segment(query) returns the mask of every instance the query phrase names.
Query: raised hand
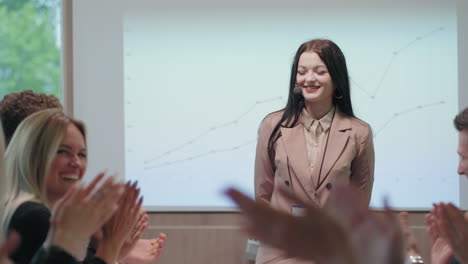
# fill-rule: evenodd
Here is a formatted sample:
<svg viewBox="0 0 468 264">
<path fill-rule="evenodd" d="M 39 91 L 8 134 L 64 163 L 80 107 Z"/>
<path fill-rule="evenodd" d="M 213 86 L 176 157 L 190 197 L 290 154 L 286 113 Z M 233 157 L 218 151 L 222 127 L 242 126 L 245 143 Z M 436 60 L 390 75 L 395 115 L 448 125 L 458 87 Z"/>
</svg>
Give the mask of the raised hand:
<svg viewBox="0 0 468 264">
<path fill-rule="evenodd" d="M 340 222 L 346 229 L 351 238 L 352 243 L 361 263 L 386 263 L 390 264 L 397 263 L 403 263 L 403 242 L 402 235 L 397 218 L 392 213 L 387 206 L 384 212 L 379 215 L 370 211 L 361 194 L 358 190 L 348 185 L 337 184 L 330 196 L 325 209 L 329 210 L 336 220 Z"/>
<path fill-rule="evenodd" d="M 140 238 L 142 234 L 146 229 L 148 225 L 148 215 L 145 210 L 140 210 L 138 217 L 137 223 L 136 223 L 134 228 L 133 228 L 132 232 L 123 245 L 119 255 L 119 260 L 122 261 L 126 258 L 135 247 Z"/>
<path fill-rule="evenodd" d="M 237 203 L 245 216 L 247 221 L 245 229 L 251 236 L 275 247 L 282 249 L 285 253 L 291 257 L 298 257 L 316 261 L 322 263 L 359 263 L 355 257 L 352 248 L 350 238 L 342 225 L 341 225 L 325 211 L 315 207 L 306 205 L 306 216 L 302 217 L 295 217 L 290 214 L 274 210 L 264 203 L 256 202 L 238 191 L 230 188 L 227 193 L 233 201 Z M 341 252 L 341 254 L 336 254 L 336 252 Z"/>
<path fill-rule="evenodd" d="M 164 245 L 167 237 L 166 234 L 161 233 L 158 238 L 150 239 L 141 239 L 137 241 L 136 245 L 126 258 L 124 259 L 123 263 L 134 264 L 148 264 L 156 262 L 162 254 Z"/>
<path fill-rule="evenodd" d="M 113 215 L 117 208 L 117 202 L 120 198 L 123 192 L 123 185 L 119 183 L 115 183 L 113 177 L 109 177 L 100 187 L 96 187 L 104 177 L 104 173 L 100 173 L 87 187 L 80 185 L 76 185 L 65 195 L 63 199 L 56 204 L 52 211 L 51 224 L 47 240 L 46 245 L 55 245 L 64 249 L 78 260 L 84 260 L 87 244 L 91 236 Z"/>
<path fill-rule="evenodd" d="M 434 214 L 436 217 L 439 230 L 441 235 L 447 242 L 453 251 L 456 258 L 462 263 L 468 263 L 468 223 L 464 217 L 464 213 L 452 204 L 441 203 L 434 205 Z"/>
<path fill-rule="evenodd" d="M 431 264 L 449 264 L 453 256 L 453 252 L 451 248 L 448 244 L 442 237 L 439 230 L 436 217 L 433 213 L 425 215 L 425 220 L 427 227 L 427 232 L 430 237 L 432 242 L 431 253 Z"/>
<path fill-rule="evenodd" d="M 370 211 L 360 193 L 352 187 L 347 185 L 336 185 L 325 209 L 321 209 L 308 205 L 304 202 L 298 202 L 304 205 L 306 213 L 304 217 L 295 217 L 287 213 L 274 210 L 265 204 L 256 202 L 236 190 L 231 189 L 226 192 L 239 206 L 247 219 L 246 230 L 253 237 L 282 250 L 291 257 L 297 257 L 322 263 L 386 263 L 390 264 L 403 263 L 403 250 L 401 233 L 397 219 L 388 208 L 380 217 Z"/>
<path fill-rule="evenodd" d="M 138 237 L 141 237 L 142 234 L 146 229 L 149 223 L 148 220 L 149 218 L 147 212 L 144 210 L 140 210 L 139 214 L 138 215 L 138 219 L 134 229 L 133 229 L 132 233 L 130 237 L 132 239 L 134 239 Z"/>
<path fill-rule="evenodd" d="M 108 263 L 113 263 L 117 261 L 124 243 L 129 237 L 138 219 L 138 214 L 140 210 L 143 199 L 139 197 L 139 190 L 135 181 L 133 184 L 127 183 L 125 187 L 125 192 L 122 196 L 119 202 L 119 207 L 109 221 L 103 225 L 102 239 L 99 244 L 97 249 L 96 256 Z"/>
</svg>

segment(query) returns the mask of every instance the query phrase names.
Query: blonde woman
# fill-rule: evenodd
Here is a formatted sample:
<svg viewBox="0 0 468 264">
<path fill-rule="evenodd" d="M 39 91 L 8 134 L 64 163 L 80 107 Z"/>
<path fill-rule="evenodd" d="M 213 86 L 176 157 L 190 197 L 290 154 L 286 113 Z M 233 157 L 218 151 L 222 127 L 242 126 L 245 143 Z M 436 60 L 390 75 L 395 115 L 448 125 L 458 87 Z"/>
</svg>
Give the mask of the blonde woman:
<svg viewBox="0 0 468 264">
<path fill-rule="evenodd" d="M 74 186 L 72 190 L 61 201 L 54 210 L 54 214 L 52 218 L 52 225 L 48 237 L 48 247 L 37 252 L 33 264 L 64 263 L 78 263 L 74 257 L 79 251 L 80 242 L 90 238 L 92 234 L 102 226 L 115 212 L 117 208 L 117 202 L 123 193 L 123 184 L 115 183 L 113 179 L 109 178 L 97 188 L 98 183 L 102 180 L 104 175 L 102 174 L 94 179 L 87 188 Z M 5 241 L 3 241 L 4 231 L 0 225 L 0 264 L 10 264 L 12 263 L 8 256 L 18 247 L 20 240 L 19 234 L 13 232 L 9 234 Z M 0 158 L 0 194 L 6 194 L 6 189 L 4 166 L 4 159 Z M 4 151 L 3 130 L 0 125 L 0 153 L 3 157 Z M 3 217 L 5 200 L 3 195 L 0 205 L 0 219 Z M 103 256 L 108 262 L 112 260 L 110 255 Z M 99 194 L 100 199 L 96 199 L 98 196 L 94 194 Z M 81 225 L 84 221 L 87 225 Z M 95 264 L 99 261 L 93 261 Z"/>
<path fill-rule="evenodd" d="M 5 155 L 7 182 L 8 187 L 5 213 L 1 222 L 5 230 L 18 232 L 23 241 L 18 248 L 10 257 L 16 263 L 29 263 L 34 255 L 45 241 L 49 228 L 50 211 L 69 190 L 83 178 L 87 163 L 85 127 L 83 123 L 68 117 L 58 109 L 51 109 L 42 111 L 31 115 L 22 122 L 13 136 Z M 105 242 L 99 246 L 97 257 L 112 262 L 117 259 L 118 255 L 135 224 L 141 203 L 136 201 L 139 194 L 135 186 L 127 186 L 128 191 L 121 202 L 120 208 L 106 225 L 112 229 Z M 76 256 L 78 260 L 83 260 L 86 251 L 87 241 L 83 241 L 82 252 Z M 126 210 L 128 214 L 122 218 L 121 210 Z"/>
<path fill-rule="evenodd" d="M 0 102 L 0 118 L 4 129 L 5 141 L 7 145 L 10 141 L 15 131 L 19 125 L 25 118 L 34 113 L 39 111 L 53 108 L 62 109 L 59 99 L 54 96 L 41 93 L 36 93 L 30 89 L 22 92 L 8 94 Z M 130 239 L 126 241 L 126 245 L 136 244 L 124 258 L 119 261 L 129 264 L 147 264 L 156 262 L 162 253 L 166 238 L 166 234 L 161 234 L 157 237 L 152 239 L 141 239 L 140 237 L 147 225 L 148 217 L 143 210 L 138 225 L 143 228 L 136 229 Z"/>
<path fill-rule="evenodd" d="M 31 115 L 19 126 L 10 143 L 5 155 L 7 182 L 8 187 L 7 194 L 6 210 L 3 219 L 3 226 L 5 230 L 13 230 L 19 233 L 23 240 L 20 246 L 11 257 L 15 263 L 28 263 L 45 240 L 49 227 L 50 210 L 55 204 L 73 185 L 76 181 L 70 179 L 74 176 L 77 180 L 84 175 L 79 171 L 84 171 L 86 164 L 86 150 L 84 125 L 80 122 L 68 118 L 58 110 L 49 110 Z M 62 171 L 66 169 L 62 161 L 66 161 L 66 157 L 70 159 L 70 173 L 64 175 Z M 49 173 L 51 177 L 46 177 Z"/>
</svg>

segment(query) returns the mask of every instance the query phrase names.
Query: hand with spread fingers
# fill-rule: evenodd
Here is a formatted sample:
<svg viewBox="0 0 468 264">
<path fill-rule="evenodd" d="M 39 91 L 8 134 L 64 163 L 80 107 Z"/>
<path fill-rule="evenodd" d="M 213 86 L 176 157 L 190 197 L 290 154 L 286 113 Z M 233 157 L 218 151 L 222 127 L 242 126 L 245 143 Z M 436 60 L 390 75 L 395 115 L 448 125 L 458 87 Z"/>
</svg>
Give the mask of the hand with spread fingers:
<svg viewBox="0 0 468 264">
<path fill-rule="evenodd" d="M 136 245 L 126 258 L 124 259 L 123 263 L 134 264 L 148 264 L 156 262 L 162 254 L 164 245 L 167 237 L 166 234 L 161 233 L 158 238 L 150 239 L 142 239 L 138 240 Z"/>
<path fill-rule="evenodd" d="M 104 173 L 100 173 L 87 187 L 76 185 L 66 194 L 62 200 L 58 202 L 52 211 L 51 224 L 46 244 L 58 246 L 62 248 L 79 260 L 83 260 L 85 256 L 87 245 L 92 234 L 102 227 L 105 222 L 113 215 L 117 208 L 117 202 L 124 191 L 121 183 L 115 183 L 113 177 L 109 177 L 100 187 L 96 187 L 104 177 Z"/>
<path fill-rule="evenodd" d="M 137 183 L 136 182 L 132 184 L 127 183 L 125 187 L 125 191 L 119 202 L 119 206 L 117 210 L 107 223 L 104 224 L 102 232 L 102 238 L 98 245 L 96 255 L 107 263 L 113 263 L 117 261 L 124 243 L 131 235 L 136 223 L 137 223 L 140 209 L 142 204 L 142 198 L 138 198 L 140 192 L 137 188 Z"/>
<path fill-rule="evenodd" d="M 297 257 L 322 263 L 373 263 L 403 263 L 403 255 L 401 231 L 397 220 L 387 208 L 382 217 L 372 214 L 366 205 L 360 193 L 349 185 L 337 185 L 329 198 L 328 205 L 323 209 L 308 205 L 304 202 L 300 203 L 304 205 L 306 213 L 304 217 L 295 217 L 290 214 L 274 210 L 264 203 L 256 202 L 234 189 L 227 190 L 227 195 L 236 202 L 247 219 L 246 230 L 253 237 L 282 250 L 290 257 Z"/>
<path fill-rule="evenodd" d="M 377 214 L 370 211 L 361 194 L 358 190 L 348 185 L 337 184 L 334 190 L 330 196 L 325 207 L 337 221 L 343 225 L 350 236 L 351 242 L 359 259 L 359 263 L 386 263 L 390 264 L 399 263 L 403 263 L 404 259 L 403 250 L 403 239 L 398 220 L 393 214 L 387 205 L 383 213 Z"/>
<path fill-rule="evenodd" d="M 148 225 L 148 216 L 146 212 L 147 211 L 141 210 L 138 214 L 138 219 L 130 235 L 126 240 L 120 252 L 119 257 L 119 262 L 123 262 L 126 258 L 134 249 L 137 245 L 137 243 L 140 239 L 141 236 L 146 229 Z"/>
<path fill-rule="evenodd" d="M 434 205 L 434 214 L 436 218 L 438 227 L 441 235 L 447 242 L 455 255 L 456 259 L 462 263 L 468 263 L 468 222 L 465 220 L 464 213 L 452 204 L 443 203 L 439 203 Z"/>
<path fill-rule="evenodd" d="M 141 237 L 142 233 L 145 231 L 148 226 L 149 222 L 149 218 L 147 212 L 144 210 L 140 210 L 139 214 L 138 215 L 138 219 L 134 229 L 133 229 L 132 233 L 130 237 L 131 240 L 135 240 L 137 237 Z"/>
<path fill-rule="evenodd" d="M 246 231 L 253 237 L 262 241 L 262 242 L 281 249 L 290 257 L 297 257 L 316 261 L 322 263 L 334 263 L 338 264 L 345 263 L 359 263 L 354 254 L 349 236 L 343 226 L 341 225 L 324 210 L 311 206 L 306 208 L 307 214 L 303 217 L 295 217 L 286 213 L 274 210 L 264 203 L 254 201 L 237 190 L 231 189 L 226 192 L 236 204 L 237 203 L 247 220 L 246 227 Z M 336 252 L 342 252 L 342 254 L 336 254 Z"/>
<path fill-rule="evenodd" d="M 453 251 L 445 239 L 443 239 L 440 233 L 436 218 L 433 212 L 425 216 L 425 220 L 427 227 L 427 232 L 431 239 L 432 244 L 431 249 L 431 264 L 449 264 L 453 256 Z"/>
<path fill-rule="evenodd" d="M 9 258 L 8 256 L 17 248 L 20 242 L 20 238 L 18 234 L 14 232 L 10 232 L 12 233 L 9 233 L 7 239 L 0 246 L 0 264 L 13 264 L 13 263 Z"/>
</svg>

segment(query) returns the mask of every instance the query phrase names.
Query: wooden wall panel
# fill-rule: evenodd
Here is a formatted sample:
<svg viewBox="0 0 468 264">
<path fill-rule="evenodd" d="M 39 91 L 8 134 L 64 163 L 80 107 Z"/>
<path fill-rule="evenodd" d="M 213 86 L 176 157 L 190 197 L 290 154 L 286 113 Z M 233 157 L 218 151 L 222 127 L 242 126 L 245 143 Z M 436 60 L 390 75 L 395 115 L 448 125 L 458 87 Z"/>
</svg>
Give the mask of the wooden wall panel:
<svg viewBox="0 0 468 264">
<path fill-rule="evenodd" d="M 158 264 L 198 264 L 196 263 L 216 264 L 220 263 L 227 264 L 241 264 L 248 263 L 245 256 L 246 243 L 247 237 L 240 230 L 240 216 L 236 213 L 204 213 L 200 214 L 184 213 L 176 214 L 172 213 L 150 214 L 150 225 L 145 235 L 146 238 L 157 236 L 160 233 L 166 233 L 168 237 L 164 252 Z"/>
<path fill-rule="evenodd" d="M 246 256 L 245 252 L 247 240 L 246 235 L 241 232 L 241 216 L 237 213 L 150 213 L 150 225 L 144 236 L 146 238 L 157 236 L 160 232 L 167 233 L 168 237 L 163 254 L 157 264 L 247 264 Z M 426 263 L 430 263 L 430 240 L 426 233 L 424 218 L 425 213 L 415 212 L 409 214 L 409 219 L 410 227 L 414 233 L 418 242 L 423 257 Z"/>
</svg>

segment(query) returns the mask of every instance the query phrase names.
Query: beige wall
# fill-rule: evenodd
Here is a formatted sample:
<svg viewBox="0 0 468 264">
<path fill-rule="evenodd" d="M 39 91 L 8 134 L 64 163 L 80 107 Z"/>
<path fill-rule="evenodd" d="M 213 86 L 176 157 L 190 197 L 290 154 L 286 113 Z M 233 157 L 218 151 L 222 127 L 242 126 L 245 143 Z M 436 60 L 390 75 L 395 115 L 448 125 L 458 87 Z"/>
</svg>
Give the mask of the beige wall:
<svg viewBox="0 0 468 264">
<path fill-rule="evenodd" d="M 145 235 L 146 238 L 154 237 L 161 232 L 168 234 L 167 244 L 165 245 L 164 252 L 158 264 L 244 264 L 248 263 L 245 256 L 245 251 L 247 238 L 241 231 L 241 216 L 237 213 L 150 213 L 150 225 Z M 410 227 L 414 232 L 420 246 L 422 255 L 426 263 L 430 263 L 430 241 L 426 233 L 424 223 L 424 217 L 425 213 L 410 213 Z"/>
</svg>

